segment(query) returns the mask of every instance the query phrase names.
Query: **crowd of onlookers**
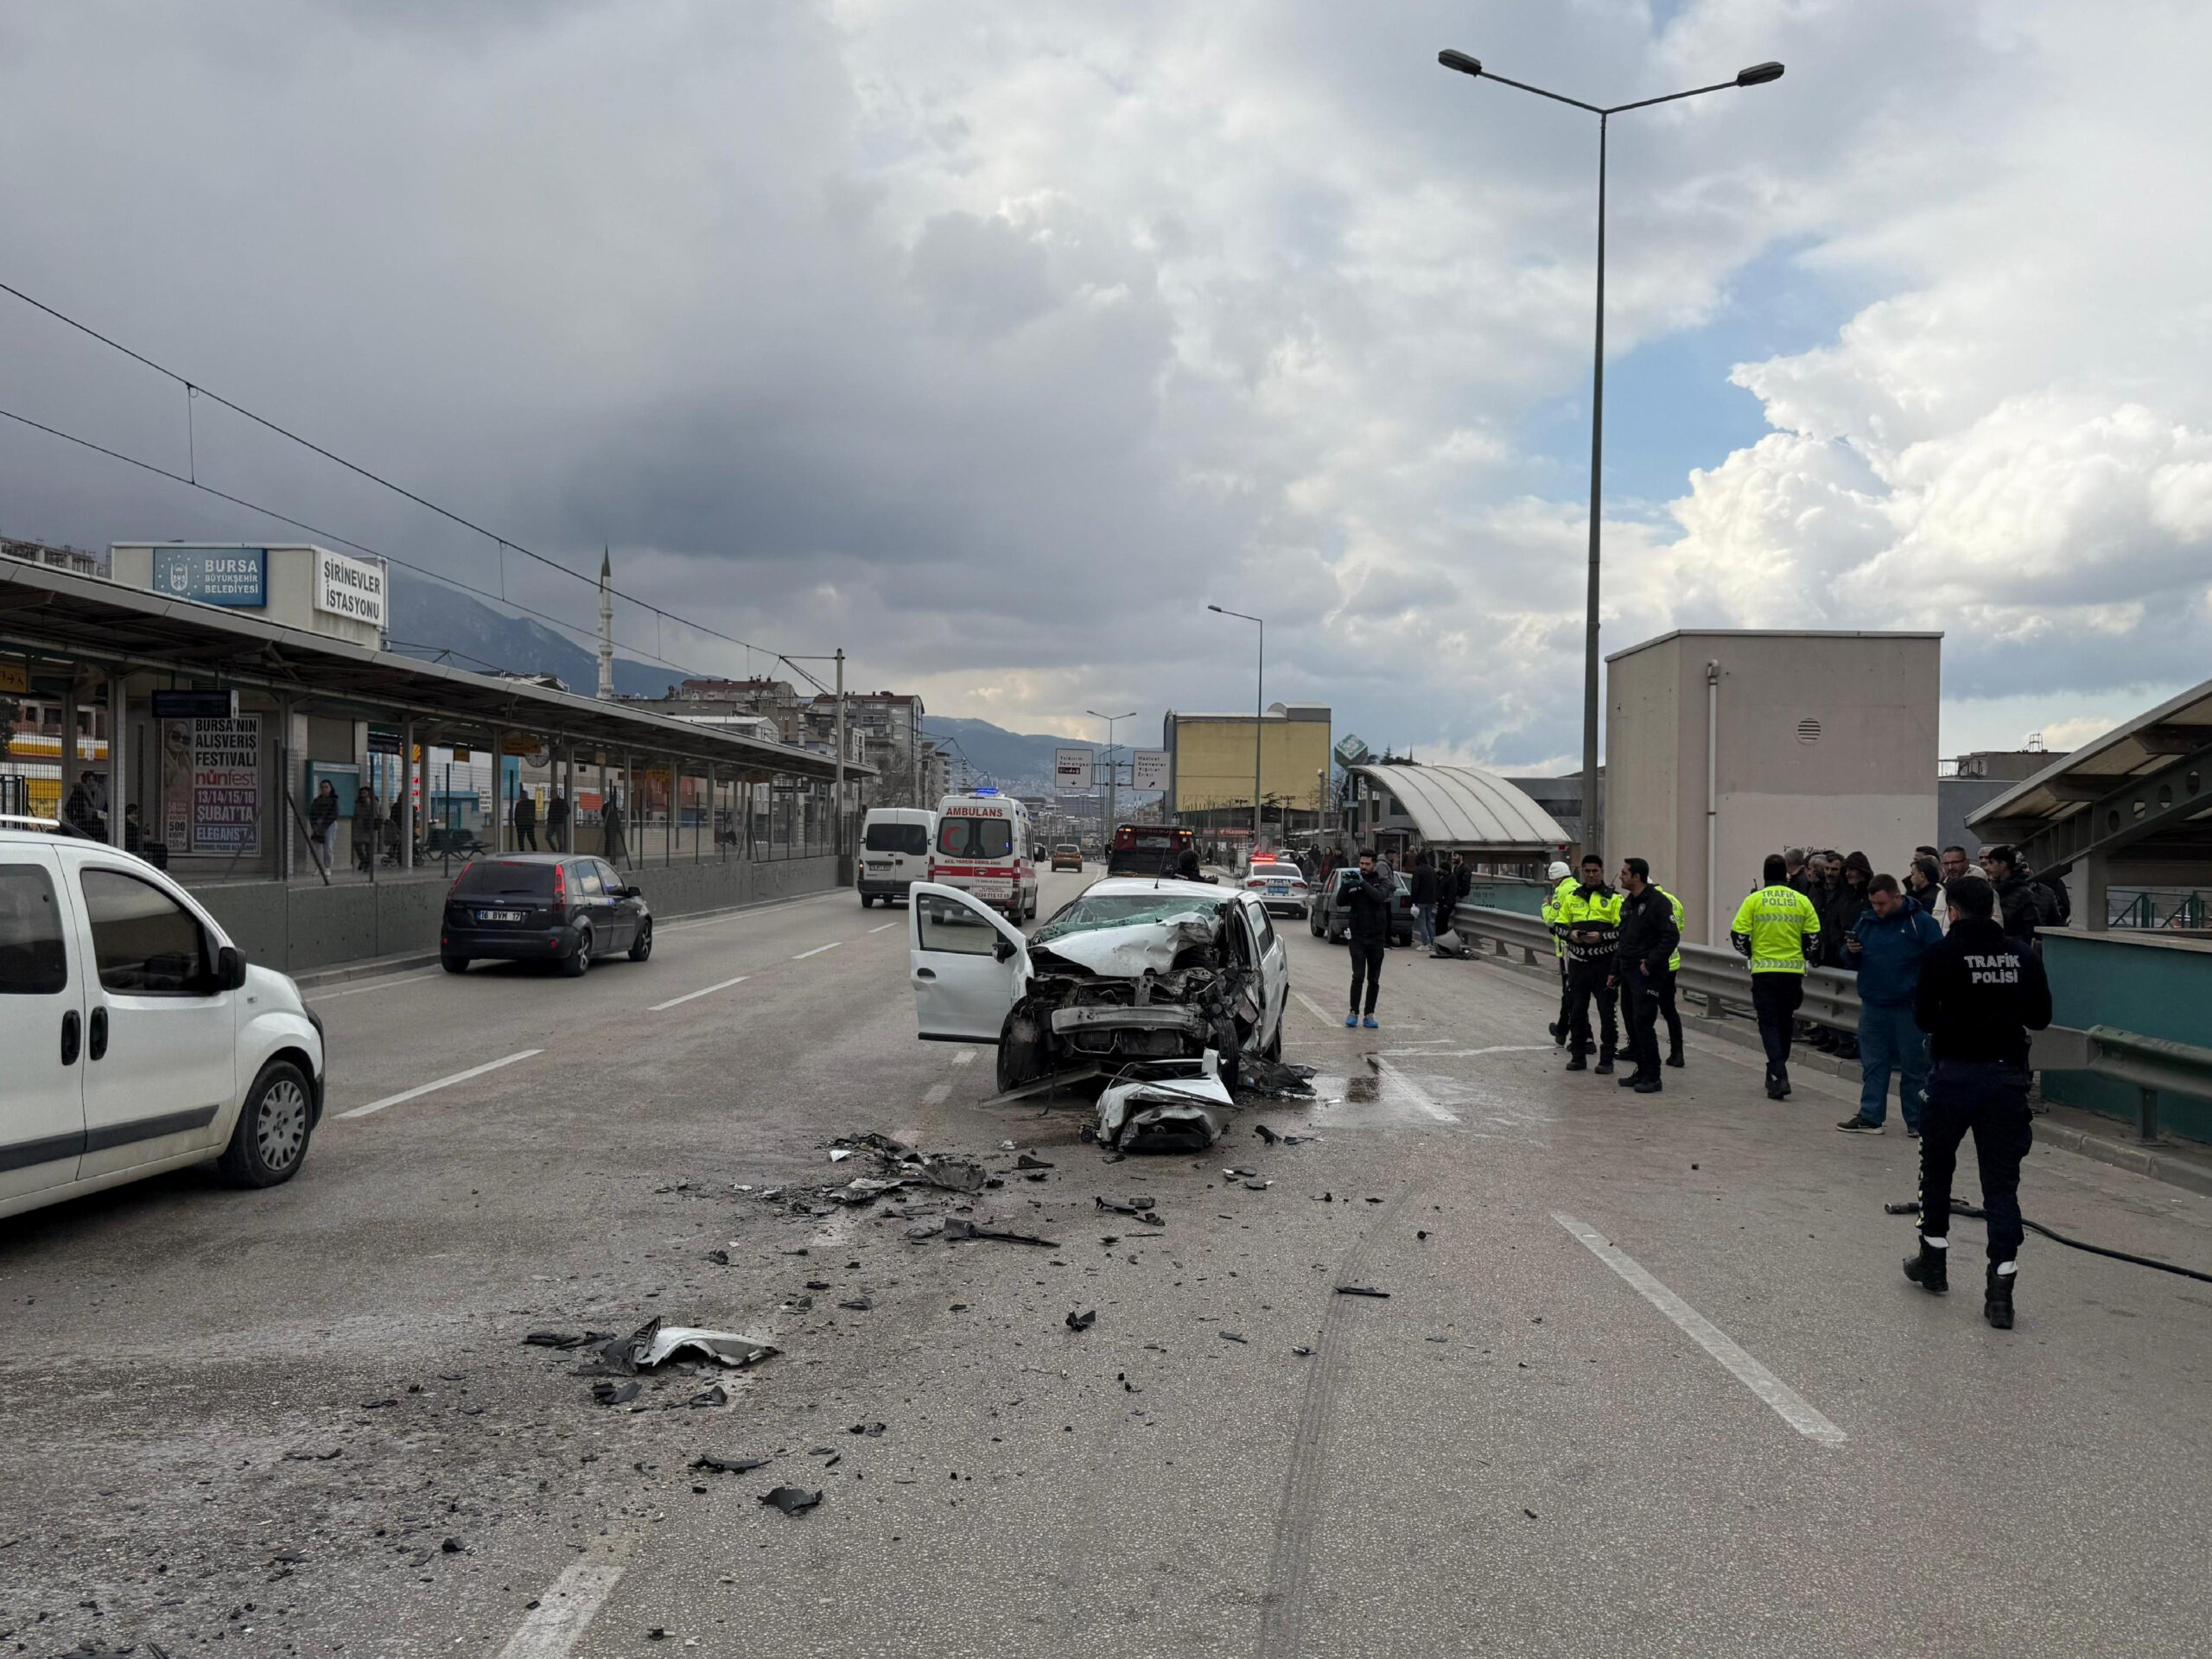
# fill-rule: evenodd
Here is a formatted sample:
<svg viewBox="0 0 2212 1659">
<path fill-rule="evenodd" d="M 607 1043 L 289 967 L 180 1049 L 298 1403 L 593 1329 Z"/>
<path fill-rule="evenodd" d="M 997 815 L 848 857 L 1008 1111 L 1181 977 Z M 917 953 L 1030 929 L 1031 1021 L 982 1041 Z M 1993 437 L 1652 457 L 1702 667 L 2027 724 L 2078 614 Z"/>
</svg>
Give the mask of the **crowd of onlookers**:
<svg viewBox="0 0 2212 1659">
<path fill-rule="evenodd" d="M 1406 877 L 1414 918 L 1414 944 L 1424 948 L 1433 945 L 1437 937 L 1450 931 L 1454 910 L 1470 896 L 1475 872 L 1462 854 L 1416 850 Z M 1307 847 L 1294 855 L 1307 883 L 1318 892 L 1337 869 L 1348 861 L 1333 847 L 1318 853 Z M 1389 857 L 1378 856 L 1376 866 L 1385 880 L 1395 879 Z"/>
</svg>

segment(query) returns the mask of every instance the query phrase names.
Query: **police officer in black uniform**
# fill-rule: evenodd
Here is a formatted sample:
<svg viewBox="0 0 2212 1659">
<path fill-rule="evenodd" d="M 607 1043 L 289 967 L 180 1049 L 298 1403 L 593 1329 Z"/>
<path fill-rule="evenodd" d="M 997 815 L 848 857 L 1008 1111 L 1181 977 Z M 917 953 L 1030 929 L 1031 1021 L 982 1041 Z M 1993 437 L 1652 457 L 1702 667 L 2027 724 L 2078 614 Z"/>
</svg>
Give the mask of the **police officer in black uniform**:
<svg viewBox="0 0 2212 1659">
<path fill-rule="evenodd" d="M 2024 1235 L 2017 1191 L 2020 1166 L 2031 1143 L 2028 1032 L 2047 1027 L 2053 1014 L 2049 983 L 2040 960 L 1994 918 L 1997 895 L 1989 881 L 1966 874 L 1944 885 L 1951 919 L 1947 935 L 1924 955 L 1915 1005 L 1916 1023 L 1929 1035 L 1931 1061 L 1923 1119 L 1920 1251 L 1904 1262 L 1906 1276 L 1930 1293 L 1948 1290 L 1948 1222 L 1957 1146 L 1969 1131 L 1974 1137 L 1983 1196 L 1989 1260 L 1984 1313 L 1994 1328 L 2012 1328 L 2016 1260 Z"/>
</svg>

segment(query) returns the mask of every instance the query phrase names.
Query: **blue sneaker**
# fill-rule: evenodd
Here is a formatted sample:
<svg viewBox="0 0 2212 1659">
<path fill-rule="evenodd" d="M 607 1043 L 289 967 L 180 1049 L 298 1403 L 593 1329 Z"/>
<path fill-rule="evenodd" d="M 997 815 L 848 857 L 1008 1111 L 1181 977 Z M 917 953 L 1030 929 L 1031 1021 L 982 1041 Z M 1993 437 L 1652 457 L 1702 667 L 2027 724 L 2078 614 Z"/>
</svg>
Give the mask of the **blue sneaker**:
<svg viewBox="0 0 2212 1659">
<path fill-rule="evenodd" d="M 1371 1030 L 1379 1028 L 1377 1021 L 1371 1015 L 1365 1018 L 1363 1022 L 1364 1028 Z"/>
<path fill-rule="evenodd" d="M 1358 1017 L 1357 1014 L 1349 1014 L 1344 1023 L 1347 1028 L 1356 1027 L 1358 1023 Z"/>
</svg>

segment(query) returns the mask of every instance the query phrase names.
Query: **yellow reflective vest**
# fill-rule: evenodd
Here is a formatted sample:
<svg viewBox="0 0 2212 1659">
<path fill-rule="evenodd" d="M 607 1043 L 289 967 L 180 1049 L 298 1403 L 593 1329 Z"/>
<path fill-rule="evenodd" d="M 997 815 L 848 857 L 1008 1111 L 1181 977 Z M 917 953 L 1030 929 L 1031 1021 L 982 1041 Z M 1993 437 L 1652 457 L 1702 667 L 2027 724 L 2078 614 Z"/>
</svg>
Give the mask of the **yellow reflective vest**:
<svg viewBox="0 0 2212 1659">
<path fill-rule="evenodd" d="M 1554 940 L 1555 957 L 1563 957 L 1567 952 L 1560 931 L 1562 915 L 1561 906 L 1567 894 L 1579 884 L 1576 877 L 1571 875 L 1560 879 L 1552 892 L 1545 899 L 1541 910 L 1541 916 L 1551 930 Z"/>
<path fill-rule="evenodd" d="M 1610 961 L 1615 953 L 1622 901 L 1622 893 L 1611 888 L 1586 889 L 1579 880 L 1559 900 L 1560 933 L 1569 959 L 1587 962 Z M 1599 932 L 1602 937 L 1598 944 L 1582 945 L 1565 938 L 1566 934 L 1577 931 Z"/>
<path fill-rule="evenodd" d="M 1678 944 L 1669 963 L 1669 972 L 1679 973 L 1681 967 L 1681 957 L 1679 947 L 1679 942 L 1682 933 L 1685 914 L 1684 907 L 1679 898 L 1662 888 L 1658 888 L 1671 906 L 1673 919 L 1677 929 Z"/>
<path fill-rule="evenodd" d="M 1817 959 L 1820 947 L 1820 918 L 1812 901 L 1794 888 L 1779 885 L 1763 887 L 1746 896 L 1732 923 L 1732 935 L 1738 950 L 1750 957 L 1751 972 L 1804 974 L 1810 960 Z"/>
</svg>

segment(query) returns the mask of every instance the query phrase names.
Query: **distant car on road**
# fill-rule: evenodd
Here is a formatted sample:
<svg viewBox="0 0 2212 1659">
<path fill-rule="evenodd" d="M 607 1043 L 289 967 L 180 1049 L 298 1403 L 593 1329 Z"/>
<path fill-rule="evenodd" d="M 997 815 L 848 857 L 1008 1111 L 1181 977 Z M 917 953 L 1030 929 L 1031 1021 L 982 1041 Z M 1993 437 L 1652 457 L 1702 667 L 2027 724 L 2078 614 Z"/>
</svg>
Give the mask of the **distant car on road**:
<svg viewBox="0 0 2212 1659">
<path fill-rule="evenodd" d="M 1242 883 L 1243 890 L 1259 900 L 1269 915 L 1306 917 L 1313 892 L 1298 865 L 1289 861 L 1268 861 L 1264 860 L 1254 862 Z"/>
<path fill-rule="evenodd" d="M 1056 873 L 1064 869 L 1080 872 L 1084 864 L 1083 854 L 1079 847 L 1073 843 L 1060 843 L 1053 848 L 1051 857 L 1051 869 Z"/>
<path fill-rule="evenodd" d="M 448 973 L 462 974 L 474 959 L 554 962 L 568 977 L 582 976 L 594 960 L 623 952 L 634 963 L 647 960 L 653 946 L 652 918 L 642 893 L 601 859 L 582 855 L 518 854 L 478 859 L 461 873 L 448 893 L 441 935 L 441 961 Z"/>
<path fill-rule="evenodd" d="M 300 1168 L 323 1105 L 325 1051 L 321 1025 L 288 976 L 247 963 L 220 927 L 185 890 L 138 856 L 17 819 L 0 822 L 0 1055 L 5 1055 L 5 1081 L 0 1084 L 0 1217 L 197 1163 L 213 1161 L 226 1180 L 263 1187 L 288 1180 Z"/>
<path fill-rule="evenodd" d="M 1359 875 L 1357 867 L 1343 867 L 1332 872 L 1326 884 L 1313 899 L 1308 913 L 1309 931 L 1334 944 L 1347 937 L 1349 923 L 1348 889 Z M 1402 874 L 1395 876 L 1391 924 L 1391 943 L 1401 946 L 1411 944 L 1414 918 L 1409 884 Z"/>
</svg>

